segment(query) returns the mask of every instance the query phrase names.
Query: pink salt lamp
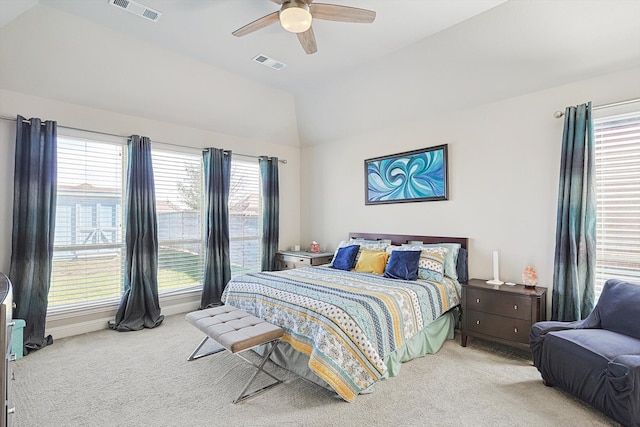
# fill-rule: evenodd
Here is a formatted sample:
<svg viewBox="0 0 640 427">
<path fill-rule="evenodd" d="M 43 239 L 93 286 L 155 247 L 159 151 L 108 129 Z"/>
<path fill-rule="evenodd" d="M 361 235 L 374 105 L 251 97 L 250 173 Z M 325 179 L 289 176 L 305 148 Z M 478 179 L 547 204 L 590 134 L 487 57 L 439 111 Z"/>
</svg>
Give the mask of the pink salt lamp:
<svg viewBox="0 0 640 427">
<path fill-rule="evenodd" d="M 534 268 L 530 266 L 526 266 L 522 272 L 522 276 L 523 282 L 526 287 L 530 287 L 532 288 L 537 286 L 538 282 L 537 274 Z"/>
</svg>

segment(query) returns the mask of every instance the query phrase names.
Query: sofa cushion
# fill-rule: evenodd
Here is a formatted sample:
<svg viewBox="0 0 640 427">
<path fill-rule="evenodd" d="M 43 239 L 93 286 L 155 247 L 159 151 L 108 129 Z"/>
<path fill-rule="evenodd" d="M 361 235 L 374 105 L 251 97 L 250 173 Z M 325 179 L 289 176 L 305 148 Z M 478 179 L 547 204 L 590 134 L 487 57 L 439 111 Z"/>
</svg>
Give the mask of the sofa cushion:
<svg viewBox="0 0 640 427">
<path fill-rule="evenodd" d="M 606 379 L 606 373 L 610 362 L 622 354 L 640 354 L 640 341 L 631 337 L 602 329 L 574 329 L 547 333 L 545 337 L 540 371 L 544 379 L 551 384 L 559 386 L 576 396 L 600 408 L 605 408 L 604 396 L 602 392 Z"/>
<path fill-rule="evenodd" d="M 599 312 L 601 327 L 605 329 L 634 337 L 640 339 L 640 302 L 640 285 L 638 285 L 613 279 L 611 279 L 606 282 L 601 295 L 597 304 L 597 308 Z"/>
<path fill-rule="evenodd" d="M 550 332 L 545 340 L 551 336 L 555 345 L 561 345 L 564 349 L 565 345 L 574 345 L 582 348 L 578 351 L 588 351 L 603 359 L 607 363 L 613 360 L 620 355 L 640 355 L 640 340 L 634 338 L 627 335 L 614 332 L 603 329 L 575 329 L 569 330 Z M 560 344 L 554 340 L 561 340 L 566 344 Z"/>
</svg>

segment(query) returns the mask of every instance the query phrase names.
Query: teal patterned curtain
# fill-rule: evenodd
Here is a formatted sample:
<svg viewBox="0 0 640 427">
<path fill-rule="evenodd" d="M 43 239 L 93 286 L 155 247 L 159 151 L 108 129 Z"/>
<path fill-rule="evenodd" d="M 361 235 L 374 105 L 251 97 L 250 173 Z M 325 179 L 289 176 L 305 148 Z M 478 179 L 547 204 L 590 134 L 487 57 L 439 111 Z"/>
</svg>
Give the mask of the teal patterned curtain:
<svg viewBox="0 0 640 427">
<path fill-rule="evenodd" d="M 201 309 L 221 304 L 221 296 L 231 276 L 230 261 L 230 250 L 229 215 L 228 206 L 231 170 L 231 161 L 232 153 L 221 149 L 209 148 L 203 152 L 203 159 L 205 186 L 205 260 L 203 288 L 200 305 Z"/>
<path fill-rule="evenodd" d="M 595 260 L 596 238 L 596 203 L 594 175 L 594 136 L 591 103 L 567 107 L 565 113 L 558 200 L 552 305 L 552 320 L 567 321 L 581 320 L 590 314 L 593 309 L 595 301 Z"/>
<path fill-rule="evenodd" d="M 28 121 L 18 114 L 16 122 L 16 135 L 13 214 L 12 247 L 9 276 L 14 288 L 16 309 L 13 314 L 15 318 L 23 319 L 26 323 L 23 333 L 24 354 L 54 343 L 51 336 L 44 337 L 51 275 L 55 224 L 57 178 L 57 125 L 55 121 L 47 121 L 42 123 L 40 119 L 33 118 Z"/>
<path fill-rule="evenodd" d="M 157 277 L 158 265 L 158 238 L 154 180 L 150 138 L 133 135 L 128 139 L 128 161 L 125 222 L 126 228 L 126 260 L 123 295 L 114 322 L 110 322 L 110 327 L 119 331 L 132 331 L 159 326 L 164 319 L 159 306 Z"/>
<path fill-rule="evenodd" d="M 263 223 L 261 269 L 264 271 L 272 271 L 277 270 L 276 258 L 279 242 L 279 188 L 278 165 L 278 157 L 273 157 L 261 156 L 259 160 L 261 180 L 262 196 L 262 215 Z"/>
</svg>

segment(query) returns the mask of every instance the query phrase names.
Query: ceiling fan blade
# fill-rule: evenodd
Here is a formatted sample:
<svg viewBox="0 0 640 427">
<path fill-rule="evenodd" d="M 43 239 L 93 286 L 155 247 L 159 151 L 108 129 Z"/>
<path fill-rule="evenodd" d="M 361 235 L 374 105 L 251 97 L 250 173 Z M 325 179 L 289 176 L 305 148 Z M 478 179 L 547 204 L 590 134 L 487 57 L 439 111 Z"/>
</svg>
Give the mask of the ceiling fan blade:
<svg viewBox="0 0 640 427">
<path fill-rule="evenodd" d="M 240 37 L 261 29 L 267 26 L 279 21 L 279 12 L 277 11 L 260 18 L 232 32 L 232 35 Z"/>
<path fill-rule="evenodd" d="M 317 46 L 314 34 L 312 27 L 311 26 L 308 30 L 302 33 L 297 33 L 298 40 L 299 40 L 304 50 L 308 54 L 312 54 L 317 52 Z"/>
<path fill-rule="evenodd" d="M 313 19 L 320 19 L 334 21 L 358 23 L 369 23 L 373 22 L 376 16 L 376 12 L 371 10 L 357 8 L 330 4 L 317 3 L 309 4 L 310 11 Z"/>
</svg>

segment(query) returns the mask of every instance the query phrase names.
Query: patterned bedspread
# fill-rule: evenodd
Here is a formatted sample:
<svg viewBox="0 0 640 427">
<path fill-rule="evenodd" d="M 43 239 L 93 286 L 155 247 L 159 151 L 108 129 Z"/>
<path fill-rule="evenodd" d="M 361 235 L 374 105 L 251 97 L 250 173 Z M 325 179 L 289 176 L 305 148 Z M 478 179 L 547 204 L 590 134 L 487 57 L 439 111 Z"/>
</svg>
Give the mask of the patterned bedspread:
<svg viewBox="0 0 640 427">
<path fill-rule="evenodd" d="M 276 272 L 253 273 L 240 276 L 229 282 L 222 297 L 223 302 L 234 306 L 285 329 L 284 340 L 308 356 L 310 369 L 329 384 L 346 401 L 353 401 L 358 393 L 380 379 L 386 371 L 385 358 L 436 318 L 460 302 L 455 282 L 445 277 L 445 283 L 425 281 L 407 281 L 388 279 L 377 275 L 338 270 L 327 267 L 309 267 Z"/>
</svg>

